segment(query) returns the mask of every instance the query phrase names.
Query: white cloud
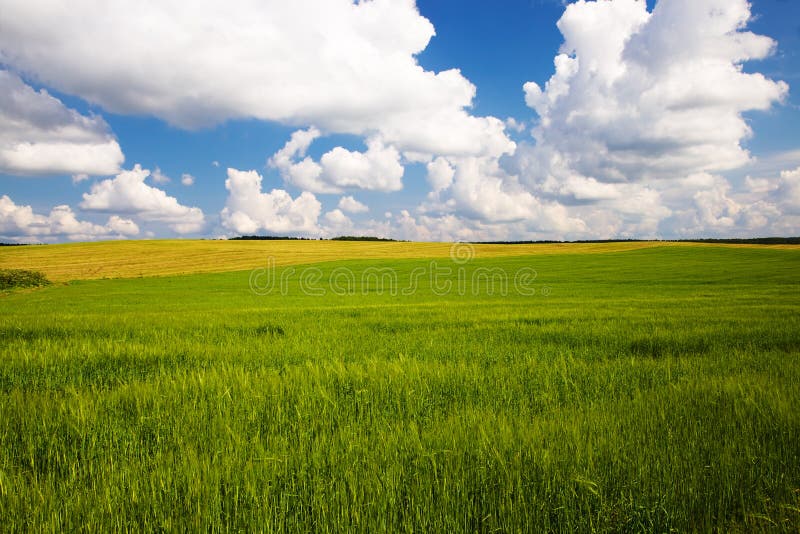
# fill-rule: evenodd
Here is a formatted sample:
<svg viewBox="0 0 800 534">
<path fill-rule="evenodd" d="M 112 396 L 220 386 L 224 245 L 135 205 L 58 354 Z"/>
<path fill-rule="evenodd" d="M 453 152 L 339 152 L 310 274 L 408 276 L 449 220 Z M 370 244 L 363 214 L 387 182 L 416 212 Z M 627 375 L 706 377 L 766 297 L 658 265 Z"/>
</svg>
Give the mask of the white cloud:
<svg viewBox="0 0 800 534">
<path fill-rule="evenodd" d="M 500 169 L 497 160 L 489 158 L 471 158 L 457 162 L 454 182 L 451 187 L 453 198 L 457 201 L 460 210 L 477 219 L 498 222 L 509 222 L 533 218 L 539 206 L 538 199 L 518 184 L 515 176 L 507 174 Z"/>
<path fill-rule="evenodd" d="M 262 192 L 262 176 L 255 171 L 240 171 L 229 167 L 225 184 L 229 194 L 225 207 L 220 214 L 223 227 L 228 230 L 242 234 L 252 234 L 263 230 L 271 233 L 290 234 L 307 234 L 318 235 L 321 231 L 318 225 L 318 221 L 321 211 L 321 205 L 314 195 L 305 191 L 294 200 L 285 190 L 275 189 L 268 193 Z"/>
<path fill-rule="evenodd" d="M 367 141 L 367 152 L 360 152 L 350 151 L 340 147 L 336 147 L 322 156 L 321 163 L 323 171 L 322 178 L 339 189 L 356 188 L 388 192 L 401 190 L 404 168 L 400 163 L 400 153 L 393 147 L 387 147 L 378 139 L 373 138 Z"/>
<path fill-rule="evenodd" d="M 755 179 L 751 179 L 746 182 L 751 191 L 758 193 L 765 193 L 767 200 L 780 208 L 782 213 L 795 216 L 800 214 L 800 167 L 794 170 L 782 171 L 779 178 L 775 180 L 765 179 L 761 180 Z"/>
<path fill-rule="evenodd" d="M 171 182 L 170 177 L 163 173 L 159 167 L 157 167 L 151 172 L 151 177 L 152 181 L 156 184 L 162 185 Z"/>
<path fill-rule="evenodd" d="M 183 173 L 181 177 L 181 184 L 188 187 L 194 185 L 195 181 L 195 177 L 192 175 L 187 173 Z"/>
<path fill-rule="evenodd" d="M 768 109 L 787 95 L 788 85 L 743 71 L 742 62 L 768 56 L 776 44 L 770 39 L 743 30 L 751 14 L 746 0 L 661 0 L 650 14 L 644 1 L 612 0 L 603 2 L 581 1 L 570 4 L 558 24 L 565 41 L 555 61 L 555 73 L 543 88 L 531 81 L 524 86 L 526 102 L 540 117 L 532 133 L 537 143 L 521 145 L 512 158 L 449 158 L 456 170 L 452 185 L 441 194 L 437 182 L 422 211 L 457 214 L 490 224 L 507 220 L 510 233 L 545 232 L 570 237 L 670 237 L 737 234 L 744 232 L 777 230 L 777 213 L 790 214 L 790 205 L 777 199 L 791 197 L 791 187 L 785 180 L 770 187 L 751 178 L 748 191 L 739 190 L 716 172 L 756 165 L 742 144 L 752 133 L 743 116 L 743 112 Z"/>
<path fill-rule="evenodd" d="M 562 199 L 571 199 L 577 202 L 585 201 L 608 200 L 621 198 L 623 194 L 622 188 L 615 184 L 610 184 L 599 182 L 594 178 L 577 175 L 571 175 L 562 180 L 549 180 L 542 184 L 542 191 L 553 194 Z"/>
<path fill-rule="evenodd" d="M 758 158 L 754 158 L 750 165 L 745 166 L 742 170 L 751 175 L 756 175 L 765 176 L 776 175 L 787 169 L 792 169 L 800 166 L 800 149 L 762 154 Z"/>
<path fill-rule="evenodd" d="M 518 223 L 534 232 L 545 232 L 570 233 L 586 231 L 585 223 L 557 202 L 539 197 L 528 190 L 520 182 L 517 175 L 507 172 L 496 158 L 455 158 L 449 172 L 444 164 L 435 162 L 429 170 L 429 180 L 439 181 L 436 186 L 446 186 L 446 178 L 452 173 L 451 184 L 445 189 L 434 190 L 427 203 L 420 206 L 420 211 L 428 216 L 438 216 L 453 214 L 489 225 L 501 223 Z M 431 169 L 435 173 L 430 176 Z"/>
<path fill-rule="evenodd" d="M 351 214 L 365 213 L 369 211 L 369 207 L 355 199 L 351 196 L 346 196 L 341 198 L 338 204 L 338 208 L 344 212 L 353 213 Z"/>
<path fill-rule="evenodd" d="M 514 131 L 518 133 L 523 133 L 527 128 L 527 127 L 524 121 L 519 121 L 512 117 L 508 117 L 505 121 L 505 126 L 510 130 Z"/>
<path fill-rule="evenodd" d="M 536 230 L 526 227 L 524 223 L 488 223 L 464 217 L 454 214 L 429 215 L 423 214 L 413 214 L 407 210 L 401 210 L 397 215 L 386 212 L 386 219 L 379 221 L 371 220 L 353 229 L 353 233 L 360 235 L 368 235 L 412 241 L 494 241 L 524 238 L 530 238 L 537 235 Z"/>
<path fill-rule="evenodd" d="M 420 213 L 439 218 L 455 215 L 470 229 L 480 222 L 485 230 L 503 222 L 509 234 L 524 239 L 530 235 L 565 236 L 572 238 L 682 236 L 740 231 L 773 221 L 774 207 L 788 208 L 772 199 L 748 199 L 723 178 L 708 171 L 732 169 L 752 162 L 741 142 L 752 134 L 741 114 L 750 110 L 764 110 L 785 97 L 788 86 L 742 70 L 743 61 L 763 58 L 773 50 L 774 41 L 742 30 L 749 17 L 749 7 L 744 0 L 661 0 L 651 15 L 644 2 L 633 0 L 581 1 L 570 4 L 558 24 L 565 41 L 555 61 L 556 72 L 543 88 L 532 82 L 524 85 L 526 102 L 539 113 L 539 122 L 532 131 L 537 143 L 521 145 L 512 157 L 451 157 L 428 162 L 428 177 L 432 190 Z M 508 129 L 516 129 L 517 121 L 506 121 Z"/>
<path fill-rule="evenodd" d="M 335 188 L 328 186 L 325 191 L 319 191 L 324 187 L 318 182 L 322 172 L 321 166 L 305 155 L 312 142 L 321 136 L 321 132 L 316 128 L 312 127 L 305 130 L 299 130 L 292 133 L 289 141 L 269 159 L 269 165 L 278 169 L 286 182 L 306 190 L 314 190 L 318 192 L 336 192 Z"/>
<path fill-rule="evenodd" d="M 259 173 L 228 169 L 228 200 L 221 216 L 225 231 L 241 233 L 269 232 L 320 235 L 341 231 L 389 235 L 405 239 L 523 239 L 615 237 L 671 237 L 797 231 L 798 180 L 793 171 L 777 172 L 797 165 L 795 154 L 756 163 L 743 145 L 753 133 L 742 115 L 753 110 L 766 110 L 786 97 L 788 86 L 743 69 L 743 63 L 770 55 L 776 43 L 744 30 L 750 15 L 747 0 L 660 0 L 651 14 L 642 0 L 577 1 L 569 4 L 558 25 L 565 39 L 549 82 L 524 84 L 525 100 L 537 113 L 539 121 L 470 116 L 477 89 L 456 70 L 436 73 L 424 70 L 415 59 L 433 36 L 433 26 L 417 12 L 414 0 L 298 0 L 294 2 L 236 0 L 224 8 L 169 0 L 144 5 L 127 0 L 112 0 L 101 19 L 90 0 L 79 0 L 43 10 L 25 2 L 7 7 L 0 21 L 0 62 L 47 85 L 120 113 L 151 114 L 188 129 L 236 118 L 275 120 L 299 129 L 269 161 L 287 183 L 305 191 L 295 198 L 282 189 L 263 192 Z M 202 211 L 184 206 L 143 180 L 117 177 L 94 186 L 84 204 L 186 228 L 202 227 Z M 375 221 L 353 223 L 346 214 L 363 212 L 353 197 L 341 197 L 338 207 L 324 214 L 313 192 L 342 194 L 352 190 L 397 191 L 403 187 L 404 165 L 425 164 L 431 192 L 415 212 L 404 210 Z M 315 139 L 335 132 L 362 135 L 366 147 L 358 152 L 338 146 L 315 160 L 307 154 Z M 28 89 L 35 97 L 55 100 L 76 121 L 97 121 L 84 128 L 113 140 L 101 119 L 79 116 L 48 95 Z M 528 126 L 536 142 L 515 147 L 506 130 L 522 133 Z M 77 181 L 91 171 L 71 170 Z"/>
<path fill-rule="evenodd" d="M 736 223 L 736 219 L 742 207 L 737 202 L 728 196 L 729 188 L 728 184 L 722 184 L 709 190 L 698 191 L 694 196 L 696 210 L 701 228 L 720 229 L 728 229 L 734 227 Z"/>
<path fill-rule="evenodd" d="M 427 164 L 426 168 L 428 181 L 434 192 L 438 192 L 443 190 L 449 188 L 453 181 L 455 174 L 455 170 L 445 158 L 439 157 Z"/>
<path fill-rule="evenodd" d="M 525 85 L 526 101 L 540 115 L 540 122 L 533 132 L 537 140 L 535 156 L 541 159 L 539 173 L 548 172 L 554 151 L 569 171 L 604 182 L 638 181 L 656 178 L 681 178 L 693 173 L 733 169 L 748 163 L 750 156 L 740 143 L 753 134 L 741 114 L 748 110 L 765 110 L 786 96 L 788 85 L 742 71 L 742 61 L 765 58 L 775 48 L 773 40 L 742 30 L 751 15 L 746 0 L 661 0 L 651 15 L 643 1 L 615 0 L 604 2 L 579 2 L 569 5 L 558 24 L 565 40 L 555 61 L 556 71 L 543 90 L 533 81 Z"/>
<path fill-rule="evenodd" d="M 3 195 L 0 199 L 0 237 L 21 242 L 35 242 L 52 241 L 61 239 L 78 240 L 87 240 L 131 237 L 139 234 L 139 228 L 132 220 L 121 218 L 115 215 L 110 217 L 106 225 L 95 224 L 87 221 L 79 221 L 68 205 L 60 205 L 53 208 L 47 216 L 35 213 L 31 206 L 19 205 L 15 204 L 9 196 Z"/>
<path fill-rule="evenodd" d="M 40 81 L 69 94 L 77 95 L 114 113 L 154 115 L 184 128 L 194 128 L 230 119 L 253 118 L 296 125 L 315 124 L 327 131 L 376 136 L 397 149 L 451 155 L 496 155 L 514 150 L 500 119 L 471 116 L 468 111 L 475 96 L 476 89 L 457 69 L 435 73 L 421 68 L 415 56 L 426 48 L 435 31 L 431 23 L 418 12 L 414 0 L 296 0 L 232 1 L 223 6 L 211 3 L 187 3 L 181 0 L 142 3 L 131 0 L 110 0 L 99 13 L 93 0 L 75 0 L 65 4 L 53 3 L 44 9 L 36 3 L 18 2 L 3 6 L 4 14 L 0 22 L 0 59 L 13 68 L 36 76 Z"/>
<path fill-rule="evenodd" d="M 348 226 L 352 224 L 352 221 L 344 214 L 342 210 L 337 208 L 333 210 L 326 213 L 323 217 L 326 223 L 336 226 Z"/>
<path fill-rule="evenodd" d="M 800 214 L 800 166 L 792 171 L 785 171 L 781 173 L 781 183 L 778 192 L 781 200 L 793 214 Z"/>
<path fill-rule="evenodd" d="M 150 176 L 150 172 L 137 164 L 132 170 L 123 171 L 112 179 L 107 179 L 93 185 L 89 193 L 84 194 L 80 207 L 84 210 L 127 214 L 135 216 L 146 222 L 158 222 L 167 224 L 176 233 L 183 234 L 199 232 L 205 227 L 204 214 L 200 208 L 183 206 L 173 197 L 168 196 L 164 191 L 146 184 L 145 180 Z"/>
<path fill-rule="evenodd" d="M 107 225 L 108 228 L 121 235 L 129 236 L 139 235 L 139 228 L 137 224 L 130 219 L 125 219 L 113 214 L 109 219 Z"/>
<path fill-rule="evenodd" d="M 341 147 L 336 147 L 323 155 L 318 163 L 305 154 L 314 140 L 321 135 L 319 129 L 313 128 L 294 132 L 286 145 L 270 158 L 269 164 L 278 169 L 286 182 L 305 190 L 316 193 L 340 193 L 348 189 L 358 189 L 390 192 L 402 189 L 403 166 L 400 162 L 400 152 L 392 146 L 386 147 L 379 138 L 371 138 L 367 140 L 367 150 L 363 152 L 350 151 Z"/>
<path fill-rule="evenodd" d="M 107 175 L 116 173 L 124 159 L 122 152 L 104 120 L 97 116 L 83 116 L 43 90 L 36 91 L 11 72 L 0 70 L 0 172 L 18 175 L 70 174 L 79 177 L 91 175 Z M 0 49 L 0 61 L 4 55 Z"/>
<path fill-rule="evenodd" d="M 783 233 L 776 222 L 784 216 L 780 209 L 762 192 L 754 193 L 746 189 L 738 190 L 722 176 L 705 173 L 700 173 L 671 184 L 665 182 L 662 192 L 665 201 L 674 207 L 672 215 L 663 222 L 662 226 L 669 232 L 680 237 L 718 236 L 723 237 L 745 237 L 760 234 Z"/>
<path fill-rule="evenodd" d="M 401 210 L 399 214 L 387 225 L 386 232 L 390 237 L 403 240 L 428 242 L 435 241 L 475 241 L 487 239 L 489 234 L 485 231 L 486 225 L 475 221 L 467 220 L 452 214 L 448 214 L 435 217 L 424 215 L 416 217 L 406 210 Z"/>
<path fill-rule="evenodd" d="M 354 233 L 359 233 L 358 231 L 354 231 L 354 225 L 352 220 L 344 214 L 342 210 L 337 208 L 326 213 L 323 217 L 324 226 L 322 234 L 327 237 L 333 237 L 339 235 Z"/>
</svg>

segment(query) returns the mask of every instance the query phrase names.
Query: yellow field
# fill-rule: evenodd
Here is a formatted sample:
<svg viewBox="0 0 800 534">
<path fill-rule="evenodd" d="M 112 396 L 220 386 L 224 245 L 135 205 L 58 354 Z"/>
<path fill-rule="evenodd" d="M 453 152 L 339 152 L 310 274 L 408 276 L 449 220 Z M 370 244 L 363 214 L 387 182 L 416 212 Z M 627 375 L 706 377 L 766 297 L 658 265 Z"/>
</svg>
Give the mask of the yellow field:
<svg viewBox="0 0 800 534">
<path fill-rule="evenodd" d="M 265 265 L 268 257 L 273 257 L 276 266 L 303 264 L 350 259 L 438 258 L 450 256 L 453 245 L 449 243 L 371 242 L 320 241 L 233 241 L 211 240 L 151 240 L 147 241 L 122 241 L 15 247 L 0 247 L 0 268 L 32 269 L 43 272 L 53 281 L 151 276 L 235 271 L 250 269 Z M 458 245 L 462 247 L 472 247 L 476 258 L 546 254 L 615 252 L 665 246 L 694 246 L 686 243 L 672 243 L 637 242 L 629 243 L 490 245 Z M 777 246 L 781 248 L 799 248 L 796 246 Z M 751 246 L 747 245 L 716 245 L 721 246 Z"/>
</svg>

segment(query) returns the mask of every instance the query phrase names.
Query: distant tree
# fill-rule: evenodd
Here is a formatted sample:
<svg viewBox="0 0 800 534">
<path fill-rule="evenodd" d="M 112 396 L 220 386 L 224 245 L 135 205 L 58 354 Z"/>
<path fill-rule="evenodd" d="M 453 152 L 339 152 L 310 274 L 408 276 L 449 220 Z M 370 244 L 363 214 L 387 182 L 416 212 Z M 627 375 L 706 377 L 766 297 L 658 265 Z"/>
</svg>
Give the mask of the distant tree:
<svg viewBox="0 0 800 534">
<path fill-rule="evenodd" d="M 368 241 L 393 242 L 397 242 L 397 240 L 388 238 L 382 238 L 371 236 L 339 236 L 330 239 L 333 241 Z"/>
<path fill-rule="evenodd" d="M 254 235 L 250 236 L 242 236 L 230 238 L 229 240 L 264 240 L 268 241 L 287 240 L 310 240 L 309 238 L 301 237 L 279 236 L 257 236 Z"/>
<path fill-rule="evenodd" d="M 43 273 L 36 271 L 13 269 L 0 269 L 0 290 L 7 290 L 19 288 L 28 288 L 45 286 L 51 283 Z"/>
</svg>

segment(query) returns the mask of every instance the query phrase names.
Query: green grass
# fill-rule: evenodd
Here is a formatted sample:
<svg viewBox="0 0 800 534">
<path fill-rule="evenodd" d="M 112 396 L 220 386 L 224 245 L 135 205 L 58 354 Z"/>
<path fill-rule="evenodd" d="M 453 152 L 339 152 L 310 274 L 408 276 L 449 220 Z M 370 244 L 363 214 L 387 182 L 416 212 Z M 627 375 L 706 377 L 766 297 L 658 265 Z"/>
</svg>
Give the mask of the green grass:
<svg viewBox="0 0 800 534">
<path fill-rule="evenodd" d="M 38 246 L 0 247 L 0 269 L 35 269 L 44 273 L 50 280 L 58 282 L 78 280 L 145 277 L 241 271 L 263 266 L 268 256 L 279 266 L 306 264 L 351 259 L 383 260 L 449 258 L 454 249 L 451 243 L 375 242 L 321 241 L 306 240 L 286 241 L 197 240 L 124 240 L 120 241 L 77 243 Z M 605 253 L 674 246 L 685 248 L 704 245 L 687 243 L 618 242 L 614 243 L 538 244 L 484 244 L 466 245 L 478 259 L 532 255 Z M 766 247 L 758 245 L 718 245 L 719 247 L 740 248 Z M 770 249 L 799 249 L 794 245 L 771 245 Z"/>
<path fill-rule="evenodd" d="M 83 281 L 0 297 L 0 525 L 7 531 L 178 531 L 383 532 L 799 531 L 800 520 L 800 250 L 673 246 L 621 252 L 478 259 L 464 267 L 468 276 L 477 268 L 536 269 L 535 295 L 436 294 L 425 276 L 414 295 L 393 295 L 357 285 L 351 295 L 305 296 L 293 277 L 285 294 L 255 295 L 248 288 L 249 271 L 159 278 Z M 409 284 L 415 269 L 430 268 L 429 260 L 342 261 L 317 265 L 324 281 L 346 267 L 357 275 L 375 266 L 397 268 L 401 288 Z"/>
<path fill-rule="evenodd" d="M 17 269 L 0 269 L 0 291 L 7 291 L 17 289 L 23 289 L 40 287 L 49 285 L 50 281 L 41 272 Z"/>
</svg>

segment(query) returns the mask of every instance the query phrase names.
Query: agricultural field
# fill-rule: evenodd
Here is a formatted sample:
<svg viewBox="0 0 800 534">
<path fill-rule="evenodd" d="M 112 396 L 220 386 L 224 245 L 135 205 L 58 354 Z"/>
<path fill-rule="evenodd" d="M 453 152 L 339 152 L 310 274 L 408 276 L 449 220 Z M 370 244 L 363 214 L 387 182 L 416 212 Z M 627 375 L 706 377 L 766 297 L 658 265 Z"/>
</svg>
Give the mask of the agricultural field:
<svg viewBox="0 0 800 534">
<path fill-rule="evenodd" d="M 0 292 L 0 530 L 40 532 L 85 531 L 447 532 L 743 532 L 800 531 L 800 247 L 738 246 L 640 243 L 568 245 L 460 245 L 403 243 L 157 241 L 0 248 L 0 269 L 41 270 L 53 284 Z"/>
</svg>

